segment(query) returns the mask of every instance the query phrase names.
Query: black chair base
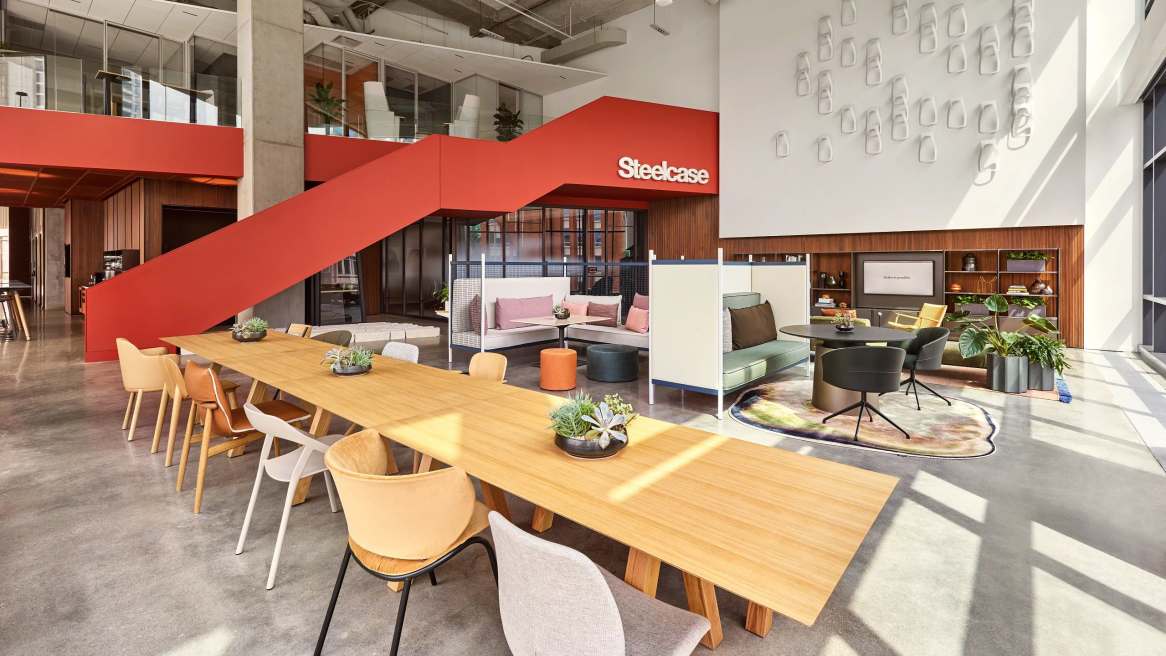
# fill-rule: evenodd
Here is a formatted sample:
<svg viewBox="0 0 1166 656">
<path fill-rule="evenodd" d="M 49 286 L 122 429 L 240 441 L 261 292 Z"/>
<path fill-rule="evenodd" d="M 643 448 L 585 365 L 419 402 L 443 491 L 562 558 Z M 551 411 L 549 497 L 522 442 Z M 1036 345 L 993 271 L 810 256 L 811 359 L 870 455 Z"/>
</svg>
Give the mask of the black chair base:
<svg viewBox="0 0 1166 656">
<path fill-rule="evenodd" d="M 903 434 L 905 438 L 910 439 L 910 435 L 902 428 L 868 402 L 867 392 L 861 392 L 861 400 L 829 415 L 822 420 L 823 424 L 827 423 L 830 419 L 858 408 L 859 412 L 855 429 L 854 440 L 857 441 L 861 424 L 862 415 L 864 410 L 868 411 L 868 421 L 873 422 L 873 414 L 876 414 L 886 421 Z"/>
<path fill-rule="evenodd" d="M 905 390 L 905 394 L 910 395 L 913 391 L 914 393 L 917 406 L 917 410 L 921 410 L 921 406 L 918 393 L 918 387 L 921 386 L 933 395 L 944 401 L 948 406 L 952 405 L 951 401 L 921 381 L 918 380 L 915 373 L 915 370 L 911 370 L 908 378 L 900 383 L 900 385 L 907 385 L 907 389 Z"/>
<path fill-rule="evenodd" d="M 422 568 L 404 575 L 391 576 L 369 569 L 358 557 L 357 561 L 365 571 L 380 579 L 395 582 L 404 582 L 396 618 L 390 656 L 396 656 L 399 648 L 407 605 L 413 579 L 427 574 L 432 585 L 437 586 L 437 581 L 435 573 L 438 568 L 472 544 L 480 544 L 486 550 L 496 585 L 498 580 L 497 560 L 492 544 L 487 540 L 479 536 L 473 536 L 437 560 Z M 346 548 L 314 652 L 314 656 L 320 656 L 330 625 L 338 597 L 349 563 L 353 556 L 350 545 L 346 544 Z"/>
</svg>

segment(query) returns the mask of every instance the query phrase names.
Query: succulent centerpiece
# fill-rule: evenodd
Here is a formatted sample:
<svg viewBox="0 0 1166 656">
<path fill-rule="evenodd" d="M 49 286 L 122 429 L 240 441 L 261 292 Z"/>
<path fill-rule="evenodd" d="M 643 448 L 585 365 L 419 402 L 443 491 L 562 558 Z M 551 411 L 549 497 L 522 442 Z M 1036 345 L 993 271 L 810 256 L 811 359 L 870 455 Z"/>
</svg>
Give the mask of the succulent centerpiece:
<svg viewBox="0 0 1166 656">
<path fill-rule="evenodd" d="M 232 327 L 231 332 L 234 339 L 241 342 L 252 342 L 261 340 L 266 336 L 269 325 L 267 321 L 261 318 L 254 317 L 240 323 L 235 323 Z"/>
<path fill-rule="evenodd" d="M 371 370 L 373 362 L 373 354 L 371 350 L 358 346 L 348 348 L 337 347 L 330 350 L 325 354 L 322 364 L 330 365 L 333 374 L 340 376 L 348 376 L 364 374 Z"/>
<path fill-rule="evenodd" d="M 565 306 L 561 304 L 557 304 L 552 307 L 552 313 L 555 319 L 562 320 L 568 319 L 571 315 L 570 310 Z"/>
<path fill-rule="evenodd" d="M 842 332 L 851 332 L 854 328 L 854 318 L 852 312 L 844 310 L 835 314 L 831 322 L 836 330 Z"/>
<path fill-rule="evenodd" d="M 603 401 L 597 403 L 589 396 L 581 393 L 570 397 L 568 402 L 550 413 L 551 428 L 555 433 L 555 445 L 572 457 L 588 459 L 599 459 L 613 456 L 628 444 L 627 425 L 637 416 L 632 407 L 617 394 L 606 395 Z"/>
</svg>

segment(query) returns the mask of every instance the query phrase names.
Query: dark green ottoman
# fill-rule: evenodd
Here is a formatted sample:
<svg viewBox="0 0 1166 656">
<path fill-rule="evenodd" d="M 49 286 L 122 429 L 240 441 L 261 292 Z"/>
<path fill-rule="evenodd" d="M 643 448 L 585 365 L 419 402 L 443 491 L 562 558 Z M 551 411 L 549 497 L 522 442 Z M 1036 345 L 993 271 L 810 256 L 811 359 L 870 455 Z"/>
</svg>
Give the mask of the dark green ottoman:
<svg viewBox="0 0 1166 656">
<path fill-rule="evenodd" d="M 587 377 L 593 381 L 606 382 L 624 382 L 636 380 L 638 376 L 638 348 L 629 345 L 607 344 L 597 344 L 587 347 Z"/>
</svg>

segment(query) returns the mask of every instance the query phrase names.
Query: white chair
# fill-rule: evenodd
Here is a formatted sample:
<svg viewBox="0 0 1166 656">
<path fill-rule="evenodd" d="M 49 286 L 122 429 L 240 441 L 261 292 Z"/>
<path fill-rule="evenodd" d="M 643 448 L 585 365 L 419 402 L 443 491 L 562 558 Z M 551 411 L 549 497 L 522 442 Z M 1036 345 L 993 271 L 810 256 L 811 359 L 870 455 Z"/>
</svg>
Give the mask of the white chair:
<svg viewBox="0 0 1166 656">
<path fill-rule="evenodd" d="M 395 359 L 410 362 L 416 364 L 419 359 L 419 347 L 415 345 L 403 342 L 389 341 L 383 348 L 381 355 Z"/>
<path fill-rule="evenodd" d="M 243 406 L 247 417 L 254 429 L 265 434 L 254 485 L 236 550 L 237 555 L 242 553 L 264 473 L 274 479 L 288 484 L 283 510 L 266 586 L 269 591 L 273 587 L 291 508 L 297 485 L 304 478 L 323 473 L 332 512 L 338 512 L 337 499 L 330 476 L 324 464 L 324 453 L 331 444 L 340 439 L 341 435 L 329 435 L 317 439 L 297 429 L 281 419 L 264 413 L 250 402 Z M 279 456 L 270 457 L 275 438 L 283 439 L 299 444 L 300 448 Z"/>
<path fill-rule="evenodd" d="M 450 125 L 449 132 L 450 136 L 473 138 L 478 138 L 478 126 L 480 111 L 480 97 L 473 94 L 467 94 L 464 98 L 457 117 Z"/>
<path fill-rule="evenodd" d="M 377 81 L 365 81 L 363 85 L 367 132 L 368 139 L 395 141 L 400 139 L 400 128 L 401 118 L 390 110 L 383 85 Z"/>
<path fill-rule="evenodd" d="M 592 562 L 584 555 L 570 548 L 540 539 L 520 529 L 495 512 L 490 512 L 489 521 L 498 563 L 499 608 L 507 642 L 514 656 L 533 656 L 537 654 L 585 654 L 589 656 L 623 656 L 633 654 L 679 656 L 691 654 L 710 626 L 707 619 L 647 596 Z"/>
</svg>

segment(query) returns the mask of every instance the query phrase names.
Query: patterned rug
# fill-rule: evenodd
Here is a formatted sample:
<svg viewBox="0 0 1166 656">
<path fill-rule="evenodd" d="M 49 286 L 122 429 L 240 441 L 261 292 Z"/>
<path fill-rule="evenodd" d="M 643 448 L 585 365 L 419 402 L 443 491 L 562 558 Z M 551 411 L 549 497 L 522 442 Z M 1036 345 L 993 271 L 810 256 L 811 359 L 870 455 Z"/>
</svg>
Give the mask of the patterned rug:
<svg viewBox="0 0 1166 656">
<path fill-rule="evenodd" d="M 945 385 L 974 388 L 990 391 L 986 383 L 986 371 L 982 368 L 978 368 L 944 365 L 941 369 L 937 370 L 918 373 L 918 378 L 929 385 Z M 1033 398 L 1071 403 L 1072 395 L 1064 378 L 1058 376 L 1055 389 L 1051 391 L 1030 390 L 1020 395 Z"/>
<path fill-rule="evenodd" d="M 952 406 L 929 394 L 920 393 L 922 412 L 916 409 L 914 396 L 908 397 L 901 393 L 888 394 L 879 398 L 877 407 L 910 434 L 910 440 L 877 415 L 870 422 L 864 417 L 857 441 L 853 439 L 856 419 L 855 415 L 839 415 L 823 425 L 822 420 L 828 414 L 811 406 L 812 381 L 807 379 L 766 384 L 744 392 L 730 410 L 731 416 L 745 425 L 801 439 L 891 452 L 904 455 L 943 458 L 973 458 L 991 454 L 995 449 L 992 439 L 996 431 L 996 424 L 987 410 L 967 401 L 951 397 L 948 390 L 938 390 L 952 401 Z"/>
</svg>

